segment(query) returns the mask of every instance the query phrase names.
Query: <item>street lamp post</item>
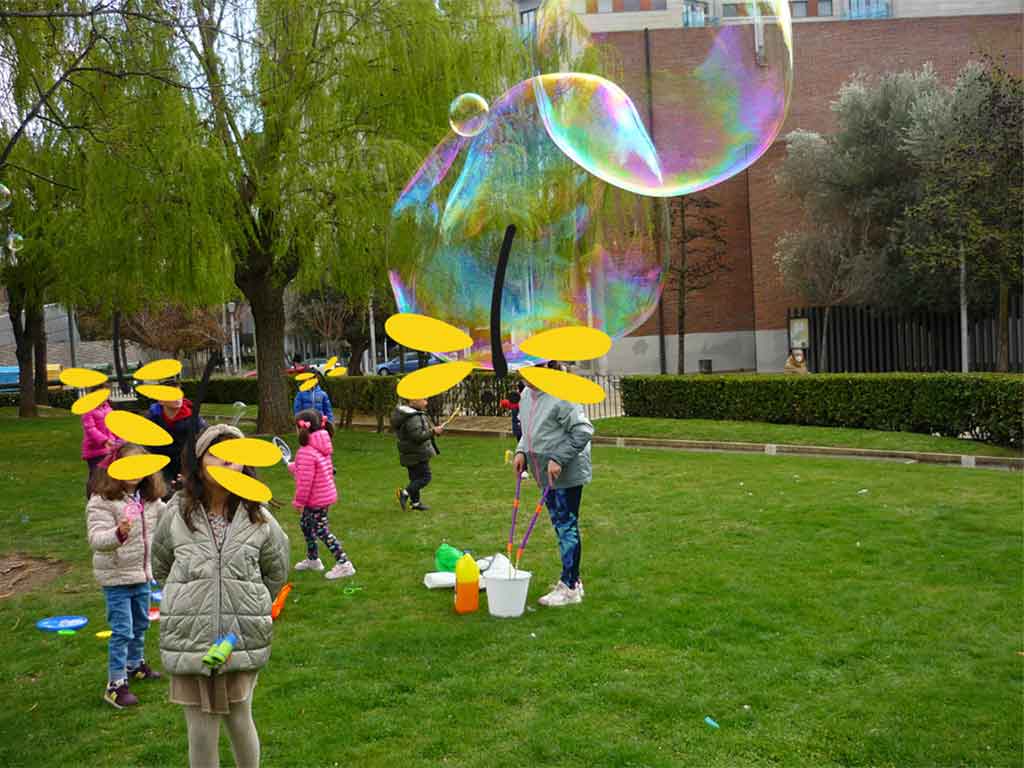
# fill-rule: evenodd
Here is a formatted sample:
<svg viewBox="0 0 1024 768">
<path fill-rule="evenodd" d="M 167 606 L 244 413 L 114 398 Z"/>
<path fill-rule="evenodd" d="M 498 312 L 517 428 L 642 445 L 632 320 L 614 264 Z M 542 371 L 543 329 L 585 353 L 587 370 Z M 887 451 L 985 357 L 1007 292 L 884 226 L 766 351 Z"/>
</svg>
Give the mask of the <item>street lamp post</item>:
<svg viewBox="0 0 1024 768">
<path fill-rule="evenodd" d="M 239 372 L 239 367 L 237 343 L 235 320 L 236 302 L 230 301 L 228 304 L 228 311 L 229 317 L 232 352 L 231 356 L 233 371 L 236 376 Z"/>
</svg>

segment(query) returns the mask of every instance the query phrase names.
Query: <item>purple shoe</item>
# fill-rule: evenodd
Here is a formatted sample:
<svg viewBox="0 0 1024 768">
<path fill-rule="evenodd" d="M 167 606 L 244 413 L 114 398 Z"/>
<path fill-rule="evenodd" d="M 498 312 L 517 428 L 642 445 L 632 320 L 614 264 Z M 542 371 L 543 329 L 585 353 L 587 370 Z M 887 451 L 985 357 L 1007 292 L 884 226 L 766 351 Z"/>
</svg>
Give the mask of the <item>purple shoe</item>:
<svg viewBox="0 0 1024 768">
<path fill-rule="evenodd" d="M 157 680 L 162 678 L 161 674 L 153 669 L 143 660 L 137 668 L 129 668 L 127 672 L 129 680 Z"/>
<path fill-rule="evenodd" d="M 122 709 L 140 704 L 138 698 L 130 691 L 126 679 L 108 684 L 102 699 L 117 709 Z"/>
</svg>

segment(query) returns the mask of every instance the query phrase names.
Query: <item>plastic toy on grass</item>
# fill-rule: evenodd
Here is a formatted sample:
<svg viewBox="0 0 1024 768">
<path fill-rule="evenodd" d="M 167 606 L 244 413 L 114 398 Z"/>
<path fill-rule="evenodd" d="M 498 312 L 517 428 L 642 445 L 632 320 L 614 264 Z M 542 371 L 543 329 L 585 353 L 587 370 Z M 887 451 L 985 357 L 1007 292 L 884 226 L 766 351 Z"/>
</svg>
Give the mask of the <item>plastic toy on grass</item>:
<svg viewBox="0 0 1024 768">
<path fill-rule="evenodd" d="M 57 616 L 45 618 L 40 620 L 36 623 L 36 627 L 41 630 L 51 632 L 58 632 L 62 630 L 77 630 L 87 625 L 89 619 L 84 616 L 76 616 Z"/>
<path fill-rule="evenodd" d="M 435 567 L 437 572 L 455 572 L 457 563 L 463 552 L 445 542 L 438 547 L 435 553 Z"/>
<path fill-rule="evenodd" d="M 237 636 L 233 633 L 229 633 L 216 640 L 202 660 L 204 665 L 214 669 L 227 663 L 232 653 L 237 642 Z"/>
<path fill-rule="evenodd" d="M 293 586 L 292 583 L 287 583 L 282 588 L 274 600 L 272 606 L 271 614 L 272 620 L 276 620 L 283 609 L 286 600 Z"/>
</svg>

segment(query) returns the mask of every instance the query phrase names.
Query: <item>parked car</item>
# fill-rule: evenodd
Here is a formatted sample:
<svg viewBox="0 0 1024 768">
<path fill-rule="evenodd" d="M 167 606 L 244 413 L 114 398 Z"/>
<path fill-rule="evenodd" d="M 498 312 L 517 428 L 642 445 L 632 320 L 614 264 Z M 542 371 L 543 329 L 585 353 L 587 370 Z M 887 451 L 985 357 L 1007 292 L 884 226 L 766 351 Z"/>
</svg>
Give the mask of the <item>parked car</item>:
<svg viewBox="0 0 1024 768">
<path fill-rule="evenodd" d="M 384 363 L 378 366 L 377 371 L 378 375 L 395 375 L 401 373 L 400 357 L 396 355 Z M 419 367 L 419 352 L 405 352 L 405 373 L 416 371 Z M 434 365 L 444 363 L 446 361 L 431 353 L 426 353 L 427 358 L 426 365 Z"/>
</svg>

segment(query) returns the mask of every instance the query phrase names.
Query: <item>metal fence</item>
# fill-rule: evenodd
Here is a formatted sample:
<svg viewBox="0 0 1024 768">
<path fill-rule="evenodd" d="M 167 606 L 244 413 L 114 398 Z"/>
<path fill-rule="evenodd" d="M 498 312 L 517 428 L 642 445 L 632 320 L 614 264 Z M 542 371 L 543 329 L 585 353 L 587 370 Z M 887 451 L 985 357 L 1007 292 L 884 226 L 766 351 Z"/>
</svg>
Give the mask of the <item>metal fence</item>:
<svg viewBox="0 0 1024 768">
<path fill-rule="evenodd" d="M 791 309 L 787 312 L 788 318 L 807 318 L 809 335 L 807 353 L 809 370 L 813 372 L 895 372 L 961 371 L 960 322 L 959 313 L 927 313 L 905 314 L 864 307 L 837 306 L 830 309 L 826 323 L 826 310 L 822 307 Z M 997 365 L 999 332 L 996 318 L 971 318 L 968 323 L 971 371 L 994 371 Z M 1009 370 L 1019 372 L 1024 370 L 1024 324 L 1021 296 L 1010 296 Z"/>
</svg>

